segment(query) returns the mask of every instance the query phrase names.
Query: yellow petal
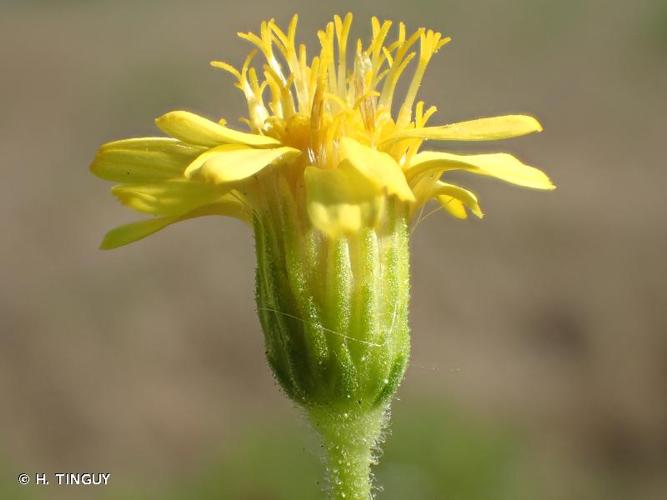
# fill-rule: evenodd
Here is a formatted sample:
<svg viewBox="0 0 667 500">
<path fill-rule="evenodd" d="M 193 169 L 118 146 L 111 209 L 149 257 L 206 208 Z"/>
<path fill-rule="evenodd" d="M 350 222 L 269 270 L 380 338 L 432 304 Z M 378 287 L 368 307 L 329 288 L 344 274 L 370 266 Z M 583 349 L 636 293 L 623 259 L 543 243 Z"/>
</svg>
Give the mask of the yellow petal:
<svg viewBox="0 0 667 500">
<path fill-rule="evenodd" d="M 256 149 L 233 145 L 224 145 L 212 149 L 195 160 L 185 171 L 185 175 L 190 178 L 195 178 L 218 184 L 229 183 L 245 179 L 253 175 L 274 162 L 293 158 L 301 154 L 300 150 L 288 147 L 283 147 L 271 149 Z"/>
<path fill-rule="evenodd" d="M 386 189 L 387 193 L 395 195 L 403 201 L 414 202 L 415 198 L 400 167 L 389 154 L 371 148 L 345 136 L 340 142 L 342 157 L 354 168 L 374 185 L 379 192 Z"/>
<path fill-rule="evenodd" d="M 373 226 L 377 217 L 377 205 L 382 198 L 377 196 L 375 187 L 356 170 L 347 164 L 343 164 L 339 168 L 331 169 L 324 169 L 313 166 L 306 167 L 304 174 L 307 197 L 307 211 L 313 226 L 332 238 L 336 238 L 342 235 L 355 233 L 363 226 Z"/>
<path fill-rule="evenodd" d="M 436 197 L 436 199 L 441 206 L 449 213 L 456 218 L 461 219 L 467 219 L 467 213 L 465 209 L 463 202 L 455 197 L 447 195 L 441 195 Z"/>
<path fill-rule="evenodd" d="M 117 141 L 103 145 L 99 150 L 90 168 L 93 173 L 103 179 L 120 182 L 153 182 L 181 176 L 186 166 L 205 150 L 201 147 L 185 144 L 177 140 L 168 138 L 140 138 Z"/>
<path fill-rule="evenodd" d="M 202 206 L 210 204 L 221 199 L 226 194 L 214 185 L 189 181 L 184 179 L 170 181 L 152 184 L 134 184 L 115 186 L 111 192 L 125 205 L 138 211 L 154 215 L 165 216 L 180 215 Z"/>
<path fill-rule="evenodd" d="M 428 176 L 434 179 L 438 179 L 443 172 L 451 170 L 465 170 L 476 174 L 495 177 L 510 183 L 530 188 L 547 190 L 556 189 L 546 174 L 536 168 L 526 165 L 511 155 L 503 153 L 471 155 L 462 155 L 440 152 L 424 152 L 416 154 L 406 174 L 411 185 Z"/>
<path fill-rule="evenodd" d="M 223 144 L 243 144 L 256 147 L 273 147 L 279 145 L 279 141 L 267 136 L 241 132 L 228 128 L 198 115 L 185 111 L 172 111 L 156 119 L 156 126 L 167 134 L 187 143 L 211 147 Z"/>
<path fill-rule="evenodd" d="M 505 115 L 507 116 L 490 117 L 461 122 L 440 126 L 427 127 L 403 130 L 387 138 L 382 145 L 410 138 L 429 139 L 445 141 L 488 141 L 513 138 L 536 132 L 541 132 L 543 129 L 539 122 L 533 117 L 525 115 Z"/>
<path fill-rule="evenodd" d="M 101 249 L 114 249 L 142 239 L 174 223 L 188 219 L 198 217 L 209 215 L 225 215 L 248 221 L 248 216 L 240 207 L 238 202 L 228 201 L 202 207 L 182 215 L 178 216 L 159 217 L 140 221 L 120 226 L 113 229 L 106 234 L 100 246 Z"/>
<path fill-rule="evenodd" d="M 475 215 L 479 218 L 483 218 L 483 213 L 479 205 L 476 195 L 470 191 L 459 186 L 454 185 L 441 182 L 437 182 L 432 194 L 446 210 L 456 217 L 463 219 L 467 218 L 466 207 Z"/>
<path fill-rule="evenodd" d="M 227 144 L 218 146 L 208 149 L 192 161 L 183 172 L 186 177 L 194 177 L 197 171 L 213 156 L 217 154 L 240 150 L 254 150 L 251 147 L 240 144 Z"/>
</svg>

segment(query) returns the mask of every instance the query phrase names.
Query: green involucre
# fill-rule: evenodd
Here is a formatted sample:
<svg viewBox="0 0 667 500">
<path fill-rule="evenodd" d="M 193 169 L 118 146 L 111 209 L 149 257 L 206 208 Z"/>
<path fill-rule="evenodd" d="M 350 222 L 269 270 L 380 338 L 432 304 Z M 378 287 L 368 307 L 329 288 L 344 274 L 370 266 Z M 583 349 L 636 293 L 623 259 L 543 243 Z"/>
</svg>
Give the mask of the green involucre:
<svg viewBox="0 0 667 500">
<path fill-rule="evenodd" d="M 404 217 L 393 217 L 380 229 L 364 229 L 358 235 L 331 239 L 314 230 L 303 231 L 296 226 L 301 222 L 285 213 L 285 217 L 255 217 L 255 230 L 257 259 L 256 294 L 259 315 L 265 336 L 267 358 L 276 378 L 288 396 L 306 408 L 326 406 L 342 411 L 374 410 L 381 407 L 391 399 L 403 376 L 409 355 L 408 305 L 409 297 L 409 261 L 407 223 Z"/>
</svg>

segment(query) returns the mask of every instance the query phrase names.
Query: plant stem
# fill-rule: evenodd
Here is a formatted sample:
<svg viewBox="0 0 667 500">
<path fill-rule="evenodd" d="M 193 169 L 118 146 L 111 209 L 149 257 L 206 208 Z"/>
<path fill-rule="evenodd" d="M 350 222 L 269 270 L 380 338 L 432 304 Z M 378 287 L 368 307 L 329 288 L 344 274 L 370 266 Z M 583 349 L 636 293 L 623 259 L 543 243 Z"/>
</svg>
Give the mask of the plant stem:
<svg viewBox="0 0 667 500">
<path fill-rule="evenodd" d="M 374 454 L 377 450 L 386 419 L 386 406 L 368 410 L 333 410 L 329 408 L 310 408 L 311 420 L 322 438 L 325 451 L 329 496 L 330 500 L 368 500 L 372 498 L 371 464 L 376 463 Z"/>
</svg>

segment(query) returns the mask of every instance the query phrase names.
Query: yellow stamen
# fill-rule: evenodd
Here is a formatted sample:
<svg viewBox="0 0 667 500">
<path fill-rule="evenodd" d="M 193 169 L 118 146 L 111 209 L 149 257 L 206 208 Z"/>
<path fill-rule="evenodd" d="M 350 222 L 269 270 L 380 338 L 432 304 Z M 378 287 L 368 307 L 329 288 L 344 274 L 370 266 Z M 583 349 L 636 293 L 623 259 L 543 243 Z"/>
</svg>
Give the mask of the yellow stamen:
<svg viewBox="0 0 667 500">
<path fill-rule="evenodd" d="M 285 32 L 272 19 L 261 24 L 259 33 L 238 33 L 241 38 L 255 46 L 239 71 L 226 62 L 215 61 L 211 64 L 234 75 L 248 102 L 248 122 L 253 130 L 281 138 L 290 144 L 307 144 L 313 162 L 330 168 L 339 134 L 348 134 L 369 145 L 387 144 L 386 148 L 399 162 L 414 154 L 423 140 L 413 139 L 391 143 L 386 142 L 387 136 L 412 127 L 423 127 L 435 109 L 424 110 L 424 104 L 418 103 L 412 123 L 413 106 L 427 66 L 434 53 L 449 41 L 436 32 L 420 28 L 408 35 L 404 23 L 399 23 L 396 38 L 390 41 L 391 21 L 381 21 L 374 16 L 371 20 L 371 38 L 366 46 L 358 39 L 352 69 L 347 66 L 349 38 L 353 16 L 349 13 L 342 17 L 337 15 L 317 34 L 320 44 L 319 54 L 309 62 L 305 45 L 296 43 L 298 16 L 293 16 Z M 392 106 L 399 81 L 418 54 L 418 62 L 395 121 L 392 117 Z M 260 51 L 265 60 L 260 83 L 256 69 L 252 68 L 253 58 Z M 267 87 L 271 92 L 266 106 L 261 95 Z M 302 127 L 302 117 L 308 117 L 308 132 Z M 291 132 L 298 135 L 293 138 L 283 136 Z M 419 41 L 419 50 L 412 50 Z"/>
</svg>

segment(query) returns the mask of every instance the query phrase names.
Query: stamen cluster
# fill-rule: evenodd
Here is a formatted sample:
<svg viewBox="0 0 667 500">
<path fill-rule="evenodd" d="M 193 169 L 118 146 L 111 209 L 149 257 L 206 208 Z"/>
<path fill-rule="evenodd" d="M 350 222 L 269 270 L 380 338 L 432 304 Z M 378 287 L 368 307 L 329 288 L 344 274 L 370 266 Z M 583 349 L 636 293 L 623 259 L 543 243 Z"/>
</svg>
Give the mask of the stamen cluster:
<svg viewBox="0 0 667 500">
<path fill-rule="evenodd" d="M 420 28 L 408 36 L 403 22 L 399 23 L 398 34 L 392 42 L 387 41 L 393 23 L 372 18 L 372 36 L 366 48 L 358 38 L 354 49 L 352 69 L 348 68 L 348 47 L 352 16 L 349 12 L 344 18 L 337 16 L 318 32 L 320 52 L 309 61 L 306 46 L 295 41 L 298 16 L 292 18 L 286 33 L 272 20 L 262 23 L 259 35 L 252 33 L 239 33 L 240 37 L 255 45 L 255 49 L 248 55 L 240 70 L 225 62 L 215 61 L 211 65 L 229 72 L 237 78 L 237 87 L 244 93 L 248 106 L 248 117 L 244 120 L 254 132 L 269 135 L 284 144 L 306 151 L 312 164 L 333 168 L 338 162 L 336 151 L 339 137 L 351 137 L 372 147 L 378 147 L 399 128 L 423 127 L 436 110 L 433 106 L 424 112 L 424 102 L 417 102 L 413 124 L 413 110 L 417 92 L 432 56 L 451 39 L 437 32 Z M 412 60 L 418 57 L 417 65 L 395 119 L 392 113 L 397 84 Z M 252 65 L 258 51 L 266 58 L 260 72 Z M 406 151 L 406 144 L 393 150 L 398 161 Z"/>
</svg>

